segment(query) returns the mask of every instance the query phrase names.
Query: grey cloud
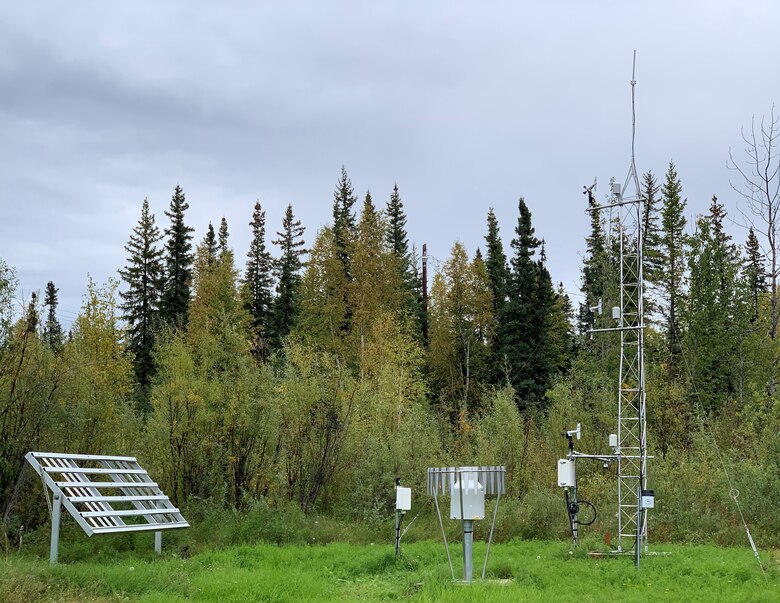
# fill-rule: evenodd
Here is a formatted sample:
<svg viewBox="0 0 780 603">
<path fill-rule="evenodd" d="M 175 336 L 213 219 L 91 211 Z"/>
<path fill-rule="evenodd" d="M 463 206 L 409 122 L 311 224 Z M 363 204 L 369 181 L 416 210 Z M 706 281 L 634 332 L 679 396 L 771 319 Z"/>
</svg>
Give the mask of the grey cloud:
<svg viewBox="0 0 780 603">
<path fill-rule="evenodd" d="M 274 231 L 288 202 L 307 226 L 308 240 L 329 217 L 332 190 L 342 163 L 346 165 L 360 195 L 370 188 L 377 203 L 384 203 L 396 180 L 408 210 L 410 236 L 443 260 L 455 239 L 462 239 L 472 253 L 483 241 L 486 208 L 495 207 L 505 244 L 511 239 L 520 195 L 528 199 L 539 235 L 546 239 L 552 275 L 575 291 L 587 224 L 579 190 L 596 175 L 603 184 L 613 175 L 622 180 L 629 161 L 631 50 L 638 48 L 638 168 L 662 174 L 670 157 L 676 160 L 692 213 L 704 211 L 714 191 L 735 211 L 724 166 L 728 146 L 739 144 L 739 127 L 779 96 L 767 43 L 780 9 L 764 3 L 647 4 L 563 2 L 545 7 L 512 2 L 338 3 L 297 2 L 249 6 L 239 3 L 13 4 L 0 7 L 0 257 L 17 266 L 24 289 L 42 288 L 50 278 L 60 286 L 69 313 L 76 312 L 88 271 L 101 282 L 124 263 L 123 245 L 137 220 L 142 198 L 148 197 L 161 227 L 173 187 L 182 183 L 191 205 L 189 218 L 201 237 L 207 223 L 226 215 L 239 262 L 247 246 L 252 205 L 258 197 L 268 211 L 269 231 Z"/>
</svg>

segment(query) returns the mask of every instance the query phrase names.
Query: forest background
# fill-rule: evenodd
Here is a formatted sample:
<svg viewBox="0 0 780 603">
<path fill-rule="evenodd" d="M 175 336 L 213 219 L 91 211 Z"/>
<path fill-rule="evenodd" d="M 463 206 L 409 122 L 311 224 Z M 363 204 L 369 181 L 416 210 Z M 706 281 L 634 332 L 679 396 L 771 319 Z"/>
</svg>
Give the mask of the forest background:
<svg viewBox="0 0 780 603">
<path fill-rule="evenodd" d="M 343 167 L 334 191 L 332 222 L 309 236 L 289 205 L 275 238 L 268 240 L 263 206 L 255 203 L 249 250 L 236 255 L 225 218 L 197 243 L 186 219 L 186 192 L 176 185 L 162 231 L 146 199 L 126 245 L 127 260 L 116 281 L 89 283 L 81 311 L 67 333 L 57 319 L 57 288 L 51 280 L 19 316 L 13 306 L 16 284 L 13 268 L 0 262 L 0 510 L 6 547 L 47 520 L 38 482 L 24 466 L 23 455 L 32 450 L 136 455 L 178 506 L 200 501 L 244 513 L 260 504 L 282 510 L 292 507 L 370 525 L 384 523 L 392 512 L 396 475 L 422 500 L 427 466 L 501 464 L 507 467 L 508 493 L 504 537 L 562 537 L 568 526 L 555 477 L 556 460 L 565 454 L 563 432 L 582 422 L 584 450 L 607 450 L 607 434 L 615 431 L 619 342 L 616 335 L 588 336 L 589 328 L 609 326 L 609 318 L 589 311 L 595 304 L 618 305 L 620 233 L 608 214 L 593 212 L 582 268 L 582 301 L 575 305 L 547 271 L 543 233 L 535 233 L 529 202 L 519 199 L 517 220 L 504 238 L 492 208 L 487 211 L 484 249 L 468 250 L 456 240 L 424 295 L 422 257 L 408 239 L 404 206 L 397 185 L 380 205 L 367 193 L 359 199 Z M 660 179 L 650 171 L 642 176 L 648 418 L 651 461 L 649 481 L 658 502 L 649 522 L 653 540 L 734 544 L 745 538 L 733 496 L 738 489 L 741 508 L 761 546 L 779 546 L 775 515 L 780 482 L 780 408 L 778 398 L 777 186 L 776 119 L 754 122 L 745 162 L 733 161 L 744 203 L 745 241 L 738 244 L 725 230 L 725 207 L 713 196 L 709 212 L 687 225 L 682 183 L 672 162 Z M 597 529 L 613 530 L 614 475 L 596 466 L 582 470 L 579 487 L 601 512 Z"/>
</svg>

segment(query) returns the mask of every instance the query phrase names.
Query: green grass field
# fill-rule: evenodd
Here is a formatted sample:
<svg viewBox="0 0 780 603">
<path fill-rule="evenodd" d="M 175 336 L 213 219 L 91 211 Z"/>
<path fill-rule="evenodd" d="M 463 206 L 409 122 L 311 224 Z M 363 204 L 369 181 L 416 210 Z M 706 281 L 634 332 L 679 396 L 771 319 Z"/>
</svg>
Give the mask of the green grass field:
<svg viewBox="0 0 780 603">
<path fill-rule="evenodd" d="M 764 552 L 766 573 L 762 573 L 750 550 L 707 546 L 656 546 L 658 553 L 643 558 L 641 571 L 637 572 L 630 557 L 589 558 L 584 548 L 573 552 L 565 542 L 513 541 L 492 546 L 487 579 L 467 585 L 452 581 L 443 545 L 434 541 L 405 544 L 402 557 L 395 559 L 390 544 L 376 545 L 333 544 L 311 546 L 262 544 L 234 546 L 185 557 L 166 549 L 161 559 L 139 546 L 135 550 L 98 554 L 94 561 L 69 561 L 66 550 L 61 564 L 50 568 L 46 559 L 27 555 L 11 555 L 0 562 L 0 600 L 12 602 L 43 601 L 392 601 L 492 601 L 780 601 L 780 575 L 776 556 Z M 450 546 L 457 577 L 461 574 L 462 550 L 457 542 Z M 475 543 L 475 574 L 481 574 L 485 543 Z"/>
</svg>

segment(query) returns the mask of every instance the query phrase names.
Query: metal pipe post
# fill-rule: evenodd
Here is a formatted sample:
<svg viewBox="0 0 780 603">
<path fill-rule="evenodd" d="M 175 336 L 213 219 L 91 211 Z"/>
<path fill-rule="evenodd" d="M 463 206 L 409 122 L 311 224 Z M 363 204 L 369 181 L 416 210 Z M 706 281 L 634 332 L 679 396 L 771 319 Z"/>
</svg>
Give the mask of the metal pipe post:
<svg viewBox="0 0 780 603">
<path fill-rule="evenodd" d="M 154 548 L 156 554 L 160 555 L 162 550 L 162 531 L 157 531 L 154 535 Z"/>
<path fill-rule="evenodd" d="M 473 568 L 472 558 L 473 556 L 473 528 L 474 524 L 473 520 L 463 520 L 463 536 L 464 558 L 464 582 L 472 582 Z"/>
<path fill-rule="evenodd" d="M 399 510 L 396 510 L 395 517 L 395 528 L 396 532 L 395 541 L 395 556 L 398 557 L 400 552 L 400 514 Z"/>
<path fill-rule="evenodd" d="M 60 526 L 62 501 L 60 492 L 55 492 L 53 495 L 52 508 L 52 523 L 50 549 L 50 564 L 53 565 L 57 563 L 58 557 L 58 549 Z"/>
</svg>

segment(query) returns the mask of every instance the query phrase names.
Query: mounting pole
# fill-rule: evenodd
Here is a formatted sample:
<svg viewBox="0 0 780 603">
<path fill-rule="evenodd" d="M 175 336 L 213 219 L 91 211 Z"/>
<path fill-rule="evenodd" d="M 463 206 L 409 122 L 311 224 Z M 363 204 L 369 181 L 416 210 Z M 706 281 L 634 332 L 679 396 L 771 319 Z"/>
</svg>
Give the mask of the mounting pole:
<svg viewBox="0 0 780 603">
<path fill-rule="evenodd" d="M 401 533 L 400 529 L 401 521 L 401 511 L 397 508 L 398 506 L 396 503 L 395 520 L 395 556 L 398 557 L 400 553 L 400 545 Z M 400 476 L 395 478 L 396 492 L 400 484 Z"/>
<path fill-rule="evenodd" d="M 50 564 L 53 565 L 57 563 L 58 559 L 58 549 L 60 526 L 61 519 L 62 497 L 61 493 L 56 492 L 53 494 L 52 507 L 52 522 L 50 548 Z"/>
<path fill-rule="evenodd" d="M 162 531 L 158 531 L 154 533 L 154 550 L 157 555 L 161 555 L 162 549 Z"/>
<path fill-rule="evenodd" d="M 422 326 L 423 344 L 426 349 L 428 346 L 428 304 L 427 273 L 427 263 L 428 259 L 427 250 L 427 244 L 424 243 L 422 247 L 422 311 L 423 315 L 422 320 Z"/>
</svg>

